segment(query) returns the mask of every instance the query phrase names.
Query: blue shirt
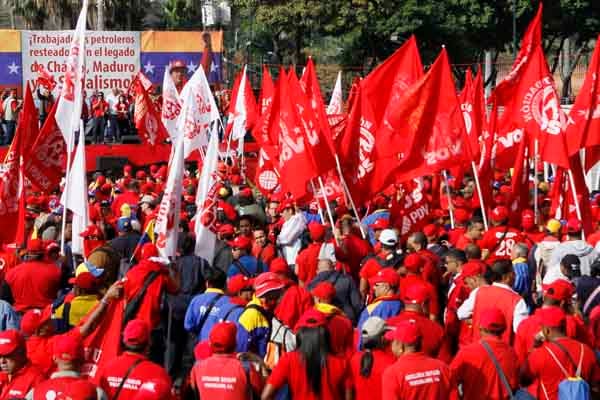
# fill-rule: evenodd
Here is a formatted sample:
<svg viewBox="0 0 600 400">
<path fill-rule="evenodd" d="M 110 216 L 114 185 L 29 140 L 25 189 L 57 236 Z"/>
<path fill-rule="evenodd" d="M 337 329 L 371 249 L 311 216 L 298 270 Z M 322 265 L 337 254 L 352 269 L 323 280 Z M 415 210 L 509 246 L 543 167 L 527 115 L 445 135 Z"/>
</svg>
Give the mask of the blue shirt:
<svg viewBox="0 0 600 400">
<path fill-rule="evenodd" d="M 263 263 L 255 258 L 254 256 L 248 255 L 242 255 L 237 261 L 242 264 L 243 268 L 247 271 L 250 276 L 247 277 L 253 277 L 267 271 Z M 230 266 L 227 273 L 228 279 L 239 274 L 247 274 L 236 264 L 235 259 Z"/>
<path fill-rule="evenodd" d="M 205 293 L 198 295 L 193 298 L 186 311 L 184 322 L 185 329 L 191 333 L 195 334 L 198 341 L 207 340 L 214 324 L 220 321 L 219 316 L 222 309 L 229 306 L 230 302 L 229 297 L 225 295 L 223 291 L 218 289 L 208 288 Z M 209 314 L 204 321 L 203 325 L 200 326 L 204 315 L 212 302 L 215 302 Z M 220 295 L 217 301 L 213 300 Z"/>
<path fill-rule="evenodd" d="M 362 312 L 359 319 L 357 327 L 358 327 L 358 332 L 362 332 L 362 327 L 364 323 L 369 317 L 376 316 L 386 320 L 399 314 L 403 308 L 403 302 L 397 299 L 384 299 L 380 300 L 376 299 L 373 303 L 369 304 Z M 362 344 L 362 334 L 359 341 L 359 351 Z"/>
<path fill-rule="evenodd" d="M 20 318 L 18 314 L 14 310 L 12 306 L 7 302 L 3 300 L 0 300 L 0 331 L 11 330 L 20 330 Z"/>
</svg>

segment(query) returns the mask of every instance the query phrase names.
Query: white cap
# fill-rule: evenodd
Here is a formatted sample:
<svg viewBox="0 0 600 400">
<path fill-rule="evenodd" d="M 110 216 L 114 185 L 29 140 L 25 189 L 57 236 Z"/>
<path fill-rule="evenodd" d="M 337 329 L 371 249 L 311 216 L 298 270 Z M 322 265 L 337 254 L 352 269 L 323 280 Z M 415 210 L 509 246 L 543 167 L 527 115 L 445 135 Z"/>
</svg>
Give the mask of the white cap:
<svg viewBox="0 0 600 400">
<path fill-rule="evenodd" d="M 393 246 L 397 245 L 398 241 L 398 239 L 397 235 L 395 231 L 391 229 L 386 229 L 381 232 L 381 233 L 379 237 L 379 242 L 387 246 Z"/>
<path fill-rule="evenodd" d="M 329 260 L 333 263 L 337 262 L 336 261 L 334 244 L 330 243 L 323 243 L 320 248 L 320 250 L 318 256 L 318 260 Z"/>
</svg>

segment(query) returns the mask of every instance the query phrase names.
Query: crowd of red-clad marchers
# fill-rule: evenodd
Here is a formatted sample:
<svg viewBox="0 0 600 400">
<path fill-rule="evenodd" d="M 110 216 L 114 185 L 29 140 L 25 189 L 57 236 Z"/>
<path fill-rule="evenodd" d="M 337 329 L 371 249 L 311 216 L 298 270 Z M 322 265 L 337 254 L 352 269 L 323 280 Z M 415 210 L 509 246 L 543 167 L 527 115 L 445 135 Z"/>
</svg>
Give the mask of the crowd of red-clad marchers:
<svg viewBox="0 0 600 400">
<path fill-rule="evenodd" d="M 218 169 L 217 241 L 213 259 L 207 261 L 194 255 L 193 217 L 197 178 L 186 171 L 177 259 L 169 261 L 159 257 L 152 230 L 166 177 L 165 166 L 135 171 L 130 167 L 91 178 L 89 211 L 92 224 L 83 234 L 86 262 L 71 253 L 71 223 L 67 220 L 65 257 L 60 255 L 62 212 L 57 193 L 53 196 L 31 195 L 27 197 L 26 249 L 5 245 L 0 255 L 2 276 L 0 311 L 0 400 L 9 399 L 290 399 L 508 399 L 529 394 L 529 398 L 558 399 L 581 390 L 598 396 L 600 335 L 600 254 L 595 247 L 600 231 L 584 239 L 580 220 L 551 220 L 548 207 L 541 207 L 538 225 L 532 210 L 508 211 L 502 189 L 509 177 L 495 174 L 495 205 L 489 215 L 490 227 L 486 232 L 470 176 L 452 184 L 452 217 L 447 208 L 432 209 L 422 230 L 406 234 L 401 225 L 402 209 L 395 206 L 405 193 L 388 189 L 359 208 L 360 221 L 340 198 L 330 201 L 335 225 L 323 224 L 317 203 L 299 204 L 283 196 L 264 197 L 248 185 L 237 166 L 220 162 Z M 427 200 L 446 191 L 424 177 L 423 194 Z"/>
</svg>

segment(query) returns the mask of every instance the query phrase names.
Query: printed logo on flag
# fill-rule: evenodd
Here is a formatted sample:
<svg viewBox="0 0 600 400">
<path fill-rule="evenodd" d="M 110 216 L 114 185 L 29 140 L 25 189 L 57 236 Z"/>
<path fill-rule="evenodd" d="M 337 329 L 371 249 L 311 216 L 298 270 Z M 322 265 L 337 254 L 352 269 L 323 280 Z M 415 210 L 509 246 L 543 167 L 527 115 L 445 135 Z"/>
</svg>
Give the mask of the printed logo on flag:
<svg viewBox="0 0 600 400">
<path fill-rule="evenodd" d="M 567 124 L 566 114 L 561 112 L 559 102 L 550 77 L 544 77 L 529 88 L 523 98 L 521 109 L 525 122 L 529 122 L 534 119 L 542 130 L 553 135 L 560 135 L 562 128 Z"/>
</svg>

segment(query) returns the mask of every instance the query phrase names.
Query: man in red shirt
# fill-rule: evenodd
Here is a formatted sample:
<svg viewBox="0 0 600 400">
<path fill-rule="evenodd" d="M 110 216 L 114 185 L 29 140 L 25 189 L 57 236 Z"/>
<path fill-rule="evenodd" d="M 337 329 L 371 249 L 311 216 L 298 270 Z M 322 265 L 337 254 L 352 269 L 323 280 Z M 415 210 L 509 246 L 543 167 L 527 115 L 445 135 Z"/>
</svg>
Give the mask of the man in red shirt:
<svg viewBox="0 0 600 400">
<path fill-rule="evenodd" d="M 212 355 L 196 364 L 191 371 L 191 387 L 197 394 L 196 398 L 203 399 L 236 400 L 251 400 L 259 395 L 264 385 L 262 377 L 248 361 L 240 361 L 235 353 L 237 328 L 235 324 L 230 322 L 222 322 L 214 325 L 209 336 L 209 342 Z"/>
<path fill-rule="evenodd" d="M 534 210 L 527 209 L 522 212 L 521 217 L 522 236 L 526 244 L 531 248 L 545 237 L 545 233 L 539 229 L 539 226 L 535 224 L 535 219 Z"/>
<path fill-rule="evenodd" d="M 316 275 L 319 254 L 322 246 L 326 231 L 325 226 L 316 222 L 312 222 L 308 224 L 309 234 L 312 242 L 304 249 L 300 251 L 296 259 L 296 272 L 300 285 L 303 286 L 309 283 Z"/>
<path fill-rule="evenodd" d="M 104 99 L 104 92 L 99 92 L 96 97 L 92 102 L 91 108 L 92 106 L 93 126 L 92 131 L 95 144 L 102 144 L 104 141 L 104 134 L 106 119 L 106 114 L 109 108 L 108 103 Z"/>
<path fill-rule="evenodd" d="M 403 265 L 400 271 L 406 274 L 400 279 L 400 293 L 402 294 L 406 292 L 408 288 L 416 284 L 424 285 L 427 289 L 429 294 L 428 298 L 429 302 L 428 310 L 430 319 L 435 320 L 440 312 L 440 309 L 437 292 L 436 288 L 430 283 L 426 281 L 422 278 L 422 272 L 425 262 L 423 257 L 415 253 L 408 254 L 403 261 Z"/>
<path fill-rule="evenodd" d="M 24 399 L 29 391 L 36 385 L 45 379 L 42 372 L 30 364 L 26 356 L 25 340 L 21 334 L 15 330 L 8 330 L 0 333 L 0 400 Z"/>
<path fill-rule="evenodd" d="M 290 277 L 290 269 L 284 258 L 278 257 L 271 262 L 270 272 L 276 274 L 281 281 L 285 282 L 285 286 L 283 294 L 274 312 L 276 317 L 285 325 L 291 328 L 295 326 L 302 314 L 303 314 L 312 307 L 312 298 L 310 294 L 305 288 L 301 287 L 294 281 Z"/>
<path fill-rule="evenodd" d="M 455 247 L 461 250 L 465 250 L 466 246 L 470 244 L 473 244 L 482 239 L 484 231 L 484 226 L 482 221 L 479 217 L 475 217 L 468 222 L 466 231 L 458 239 Z"/>
<path fill-rule="evenodd" d="M 407 241 L 407 250 L 410 252 L 415 253 L 423 258 L 424 264 L 421 272 L 423 279 L 431 283 L 435 288 L 439 287 L 441 279 L 440 265 L 441 261 L 439 256 L 427 249 L 427 237 L 421 232 L 416 232 L 411 234 Z M 439 310 L 435 310 L 435 315 L 436 315 Z"/>
<path fill-rule="evenodd" d="M 540 336 L 542 344 L 530 353 L 521 371 L 521 377 L 522 383 L 531 383 L 529 390 L 536 398 L 554 400 L 558 398 L 558 386 L 560 382 L 576 375 L 576 370 L 580 372 L 579 376 L 587 382 L 592 390 L 591 398 L 598 398 L 598 384 L 600 380 L 600 369 L 594 353 L 588 346 L 573 339 L 566 337 L 565 332 L 566 319 L 564 311 L 558 307 L 547 307 L 541 309 L 539 313 L 542 329 Z"/>
<path fill-rule="evenodd" d="M 519 366 L 515 352 L 510 346 L 501 339 L 502 334 L 506 327 L 506 321 L 501 311 L 496 307 L 483 310 L 480 320 L 481 341 L 462 348 L 458 353 L 450 365 L 453 387 L 461 385 L 463 394 L 462 399 L 471 400 L 485 399 L 502 400 L 509 398 L 510 396 L 503 384 L 494 364 L 483 344 L 485 342 L 498 362 L 513 391 L 518 388 L 518 372 Z"/>
<path fill-rule="evenodd" d="M 275 246 L 268 240 L 266 230 L 263 228 L 255 228 L 253 232 L 253 236 L 254 240 L 251 253 L 258 261 L 260 261 L 268 268 L 272 260 L 276 257 L 277 253 Z"/>
<path fill-rule="evenodd" d="M 392 351 L 399 359 L 383 373 L 382 400 L 398 400 L 436 399 L 440 400 L 448 399 L 451 392 L 449 367 L 441 361 L 429 357 L 422 353 L 421 348 L 422 336 L 416 324 L 406 321 L 396 326 L 394 330 L 386 333 L 385 337 L 392 342 Z"/>
<path fill-rule="evenodd" d="M 456 247 L 459 239 L 461 237 L 466 233 L 467 229 L 467 224 L 471 216 L 469 212 L 462 208 L 458 208 L 454 210 L 454 215 L 455 227 L 448 232 L 448 241 L 451 245 Z"/>
<path fill-rule="evenodd" d="M 171 380 L 163 367 L 150 361 L 146 356 L 149 348 L 150 334 L 150 327 L 144 320 L 134 319 L 127 324 L 123 332 L 123 341 L 124 351 L 121 355 L 105 364 L 96 377 L 101 387 L 110 399 L 127 400 L 133 400 L 138 389 L 145 383 L 151 380 L 158 380 L 171 388 Z"/>
<path fill-rule="evenodd" d="M 522 241 L 521 235 L 519 231 L 508 226 L 509 210 L 504 206 L 498 206 L 491 211 L 490 220 L 492 227 L 483 236 L 479 243 L 480 246 L 483 250 L 483 258 L 490 264 L 499 259 L 510 259 L 511 251 L 515 244 Z"/>
<path fill-rule="evenodd" d="M 363 298 L 367 298 L 369 291 L 369 280 L 373 278 L 382 268 L 390 267 L 395 269 L 399 267 L 402 260 L 401 256 L 397 253 L 398 237 L 395 231 L 391 229 L 386 229 L 381 232 L 378 242 L 381 244 L 381 250 L 373 257 L 368 257 L 364 262 L 359 273 L 360 277 L 360 284 L 359 289 Z"/>
<path fill-rule="evenodd" d="M 6 275 L 5 280 L 9 287 L 14 299 L 14 309 L 18 312 L 23 313 L 29 309 L 37 308 L 41 309 L 53 302 L 60 287 L 61 271 L 59 267 L 52 263 L 43 261 L 44 251 L 43 242 L 39 239 L 30 239 L 27 245 L 27 261 L 10 270 Z"/>
</svg>

